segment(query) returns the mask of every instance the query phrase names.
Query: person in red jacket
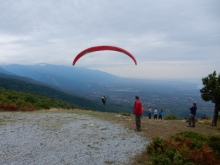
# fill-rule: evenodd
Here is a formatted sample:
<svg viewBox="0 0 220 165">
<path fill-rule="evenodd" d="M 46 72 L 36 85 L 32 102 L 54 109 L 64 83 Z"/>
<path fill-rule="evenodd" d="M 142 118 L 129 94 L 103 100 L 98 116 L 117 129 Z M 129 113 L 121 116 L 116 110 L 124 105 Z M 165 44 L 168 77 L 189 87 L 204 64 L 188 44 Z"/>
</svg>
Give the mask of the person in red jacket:
<svg viewBox="0 0 220 165">
<path fill-rule="evenodd" d="M 133 112 L 135 116 L 136 126 L 135 132 L 136 131 L 141 131 L 141 116 L 143 111 L 142 110 L 142 103 L 139 99 L 139 96 L 135 96 L 135 100 L 136 100 L 134 104 Z"/>
</svg>

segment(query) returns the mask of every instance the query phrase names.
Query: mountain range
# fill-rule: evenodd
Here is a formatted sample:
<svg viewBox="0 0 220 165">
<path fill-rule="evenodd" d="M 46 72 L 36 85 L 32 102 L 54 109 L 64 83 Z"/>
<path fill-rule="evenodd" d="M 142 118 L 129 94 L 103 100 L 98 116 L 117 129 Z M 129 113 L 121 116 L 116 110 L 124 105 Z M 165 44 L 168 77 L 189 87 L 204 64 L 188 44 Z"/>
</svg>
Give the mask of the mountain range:
<svg viewBox="0 0 220 165">
<path fill-rule="evenodd" d="M 101 111 L 123 112 L 132 113 L 132 109 L 135 95 L 139 95 L 145 107 L 145 111 L 149 105 L 153 108 L 164 108 L 164 115 L 174 114 L 180 117 L 187 117 L 189 113 L 189 108 L 192 102 L 196 101 L 198 105 L 198 115 L 202 115 L 205 114 L 211 116 L 213 109 L 213 103 L 205 102 L 201 99 L 198 85 L 200 84 L 181 80 L 153 80 L 131 79 L 118 77 L 105 72 L 83 68 L 70 66 L 63 66 L 46 64 L 28 65 L 22 65 L 12 64 L 10 65 L 0 65 L 1 78 L 5 77 L 16 79 L 25 82 L 34 83 L 41 86 L 37 91 L 50 97 L 59 97 L 64 100 L 75 104 L 82 107 L 86 107 Z M 108 95 L 107 104 L 103 106 L 100 100 L 100 95 Z M 42 91 L 48 91 L 48 88 L 51 88 L 47 94 Z M 42 87 L 47 87 L 47 90 L 46 90 Z M 62 98 L 60 95 L 62 92 Z M 146 110 L 145 115 L 147 115 Z"/>
</svg>

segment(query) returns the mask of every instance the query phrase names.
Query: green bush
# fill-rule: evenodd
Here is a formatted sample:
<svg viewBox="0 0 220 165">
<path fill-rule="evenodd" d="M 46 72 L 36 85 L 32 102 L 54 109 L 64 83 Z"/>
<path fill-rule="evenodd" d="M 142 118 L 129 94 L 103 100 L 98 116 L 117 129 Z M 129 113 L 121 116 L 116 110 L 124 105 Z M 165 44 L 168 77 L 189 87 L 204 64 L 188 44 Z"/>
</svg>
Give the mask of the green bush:
<svg viewBox="0 0 220 165">
<path fill-rule="evenodd" d="M 3 89 L 5 88 L 0 88 L 0 110 L 14 110 L 14 111 L 23 109 L 28 110 L 30 108 L 29 110 L 40 109 L 60 108 L 65 108 L 72 109 L 77 107 L 76 105 L 68 103 L 58 99 L 52 98 L 47 98 L 49 97 L 34 94 L 22 92 L 18 92 L 13 90 Z"/>
<path fill-rule="evenodd" d="M 167 146 L 166 145 L 166 141 L 163 139 L 159 137 L 155 137 L 157 138 L 153 138 L 153 140 L 147 148 L 147 153 L 149 154 L 160 153 L 165 151 L 163 150 L 165 150 Z"/>
<path fill-rule="evenodd" d="M 176 116 L 174 115 L 170 115 L 166 117 L 165 116 L 164 120 L 178 120 L 180 119 Z"/>
<path fill-rule="evenodd" d="M 207 142 L 208 146 L 210 146 L 216 154 L 220 157 L 220 135 L 210 135 L 208 138 Z"/>
<path fill-rule="evenodd" d="M 152 142 L 147 146 L 147 154 L 149 154 L 153 165 L 174 165 L 172 164 L 179 165 L 208 165 L 217 164 L 218 160 L 217 157 L 219 153 L 220 147 L 219 148 L 220 142 L 220 136 L 218 135 L 207 136 L 202 134 L 197 133 L 188 131 L 178 133 L 170 137 L 170 139 L 166 140 L 162 139 L 158 137 L 154 138 Z"/>
<path fill-rule="evenodd" d="M 202 134 L 197 133 L 189 131 L 183 131 L 185 132 L 178 133 L 170 137 L 176 141 L 178 141 L 183 140 L 179 138 L 182 137 L 184 137 L 186 139 L 190 139 L 192 142 L 192 149 L 199 149 L 197 148 L 201 149 L 201 147 L 202 143 L 207 141 L 208 139 L 208 137 Z"/>
<path fill-rule="evenodd" d="M 183 155 L 179 154 L 181 153 L 177 151 L 175 147 L 170 141 L 166 141 L 158 137 L 156 138 L 154 138 L 152 142 L 147 146 L 147 153 L 152 156 L 152 164 L 155 165 L 171 165 L 175 164 L 182 165 L 189 164 L 190 162 L 190 160 Z M 188 149 L 185 149 L 185 147 L 183 153 L 188 153 Z M 193 165 L 192 163 L 191 165 Z"/>
</svg>

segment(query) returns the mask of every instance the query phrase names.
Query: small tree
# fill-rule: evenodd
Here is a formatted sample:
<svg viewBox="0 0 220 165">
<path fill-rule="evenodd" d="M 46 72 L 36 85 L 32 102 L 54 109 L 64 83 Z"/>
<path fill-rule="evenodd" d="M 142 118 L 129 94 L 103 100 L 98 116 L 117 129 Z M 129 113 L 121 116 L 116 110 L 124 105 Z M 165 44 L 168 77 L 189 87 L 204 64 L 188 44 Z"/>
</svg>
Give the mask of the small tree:
<svg viewBox="0 0 220 165">
<path fill-rule="evenodd" d="M 202 78 L 202 81 L 204 86 L 201 90 L 200 88 L 201 96 L 201 98 L 205 101 L 212 101 L 215 105 L 214 113 L 211 125 L 213 126 L 217 126 L 218 114 L 219 109 L 220 111 L 220 73 L 217 77 L 216 71 L 214 71 L 213 74 L 209 74 L 208 77 Z"/>
</svg>

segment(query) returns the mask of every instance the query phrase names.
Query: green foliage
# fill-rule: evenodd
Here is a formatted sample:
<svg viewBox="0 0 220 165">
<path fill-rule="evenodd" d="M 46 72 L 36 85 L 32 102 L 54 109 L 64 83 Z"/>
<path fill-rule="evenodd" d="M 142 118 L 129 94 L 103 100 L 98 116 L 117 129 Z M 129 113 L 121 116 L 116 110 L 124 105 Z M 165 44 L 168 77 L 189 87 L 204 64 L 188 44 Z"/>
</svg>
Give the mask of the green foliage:
<svg viewBox="0 0 220 165">
<path fill-rule="evenodd" d="M 190 139 L 192 142 L 191 149 L 202 149 L 200 148 L 202 144 L 202 143 L 208 140 L 207 136 L 206 136 L 202 134 L 197 133 L 189 131 L 186 131 L 179 133 L 172 136 L 170 137 L 176 141 L 179 141 L 183 139 L 180 139 L 180 136 L 186 139 Z"/>
<path fill-rule="evenodd" d="M 25 109 L 27 110 L 28 106 L 30 110 L 37 109 L 44 109 L 57 108 L 61 108 L 72 109 L 78 107 L 74 105 L 57 99 L 54 99 L 39 95 L 36 95 L 28 93 L 22 92 L 18 92 L 13 90 L 9 90 L 2 88 L 0 88 L 0 109 L 5 110 L 16 110 Z"/>
<path fill-rule="evenodd" d="M 185 157 L 180 154 L 180 151 L 177 151 L 174 145 L 169 142 L 162 139 L 158 137 L 155 137 L 152 142 L 147 147 L 147 153 L 152 156 L 152 164 L 155 165 L 171 165 L 176 164 L 183 165 L 191 163 L 189 159 Z M 188 151 L 188 149 L 186 148 L 181 149 L 183 150 L 182 153 L 187 153 Z"/>
<path fill-rule="evenodd" d="M 153 165 L 174 165 L 172 164 L 179 165 L 209 165 L 216 164 L 218 161 L 217 157 L 220 152 L 219 153 L 220 136 L 215 135 L 211 136 L 206 136 L 202 134 L 195 133 L 195 132 L 186 131 L 174 135 L 169 138 L 171 139 L 165 140 L 158 137 L 154 138 L 152 142 L 147 146 L 147 154 L 149 154 L 151 158 L 152 162 Z"/>
<path fill-rule="evenodd" d="M 153 142 L 147 147 L 147 152 L 148 154 L 152 154 L 152 156 L 155 152 L 160 153 L 164 152 L 164 151 L 167 146 L 165 146 L 166 142 L 165 144 L 165 140 L 159 137 L 155 137 L 157 138 L 153 138 Z"/>
<path fill-rule="evenodd" d="M 201 96 L 201 98 L 205 101 L 210 101 L 215 104 L 214 116 L 213 117 L 212 126 L 217 126 L 218 116 L 218 111 L 220 111 L 220 73 L 217 77 L 216 71 L 212 72 L 214 73 L 208 75 L 208 77 L 202 78 L 202 81 L 204 86 L 201 90 L 200 88 Z"/>
<path fill-rule="evenodd" d="M 208 138 L 207 142 L 208 146 L 210 146 L 216 154 L 220 157 L 220 135 L 210 135 Z"/>
<path fill-rule="evenodd" d="M 204 87 L 199 91 L 202 93 L 201 96 L 203 100 L 208 101 L 212 101 L 214 103 L 220 103 L 220 75 L 219 73 L 218 77 L 215 70 L 213 73 L 208 75 L 208 77 L 202 78 L 202 80 Z"/>
<path fill-rule="evenodd" d="M 129 113 L 119 113 L 123 116 L 131 116 L 131 114 Z"/>
<path fill-rule="evenodd" d="M 176 116 L 174 115 L 170 115 L 166 117 L 165 116 L 164 120 L 178 120 L 180 119 Z"/>
<path fill-rule="evenodd" d="M 10 89 L 15 91 L 22 92 L 39 95 L 46 97 L 52 98 L 63 101 L 63 102 L 68 103 L 71 105 L 76 105 L 85 109 L 102 111 L 103 112 L 128 112 L 128 108 L 127 105 L 123 104 L 116 104 L 110 100 L 107 101 L 108 106 L 102 106 L 102 104 L 100 100 L 96 100 L 94 101 L 81 96 L 75 95 L 67 92 L 63 92 L 61 89 L 53 88 L 55 87 L 45 85 L 38 82 L 28 80 L 12 78 L 8 77 L 2 77 L 0 74 L 0 87 L 2 87 L 6 89 Z M 30 98 L 26 98 L 28 102 L 32 102 L 34 101 Z M 9 98 L 3 98 L 1 99 L 5 99 L 4 103 L 7 103 L 8 99 Z M 42 106 L 41 104 L 38 106 Z M 14 101 L 16 100 L 15 98 Z"/>
</svg>

